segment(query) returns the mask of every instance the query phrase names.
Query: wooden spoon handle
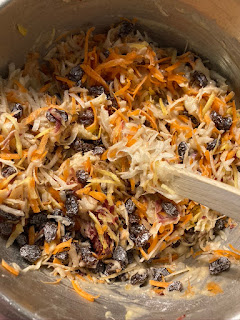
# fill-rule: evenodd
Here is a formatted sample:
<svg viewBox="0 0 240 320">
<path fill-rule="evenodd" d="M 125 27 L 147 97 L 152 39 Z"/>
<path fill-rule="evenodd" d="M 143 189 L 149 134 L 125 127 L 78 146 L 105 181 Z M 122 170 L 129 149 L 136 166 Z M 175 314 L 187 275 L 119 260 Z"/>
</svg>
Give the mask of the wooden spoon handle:
<svg viewBox="0 0 240 320">
<path fill-rule="evenodd" d="M 178 168 L 174 166 L 172 166 L 165 162 L 161 162 L 157 164 L 156 169 L 158 173 L 159 180 L 173 190 L 176 194 L 185 198 L 188 198 L 199 203 L 219 212 L 220 213 L 236 220 L 236 221 L 240 221 L 240 190 L 234 187 L 228 185 L 224 183 L 216 181 L 211 179 L 191 172 L 185 169 Z"/>
</svg>

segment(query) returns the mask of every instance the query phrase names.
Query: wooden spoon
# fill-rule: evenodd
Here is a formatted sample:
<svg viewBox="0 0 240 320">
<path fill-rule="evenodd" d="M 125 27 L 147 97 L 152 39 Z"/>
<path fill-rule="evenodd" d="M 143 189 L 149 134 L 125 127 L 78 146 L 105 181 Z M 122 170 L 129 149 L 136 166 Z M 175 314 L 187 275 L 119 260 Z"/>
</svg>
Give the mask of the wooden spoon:
<svg viewBox="0 0 240 320">
<path fill-rule="evenodd" d="M 217 211 L 222 214 L 232 218 L 237 221 L 240 221 L 240 190 L 236 188 L 221 182 L 196 174 L 184 169 L 169 165 L 168 163 L 164 161 L 156 164 L 156 169 L 158 174 L 159 180 L 174 191 L 178 195 L 190 199 Z"/>
</svg>

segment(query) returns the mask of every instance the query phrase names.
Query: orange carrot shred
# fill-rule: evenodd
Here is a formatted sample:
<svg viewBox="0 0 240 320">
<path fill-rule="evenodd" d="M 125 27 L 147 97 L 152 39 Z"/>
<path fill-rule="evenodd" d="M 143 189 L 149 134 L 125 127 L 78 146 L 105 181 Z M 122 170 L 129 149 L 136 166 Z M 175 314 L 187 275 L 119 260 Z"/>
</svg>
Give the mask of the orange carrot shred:
<svg viewBox="0 0 240 320">
<path fill-rule="evenodd" d="M 3 268 L 4 268 L 11 273 L 16 276 L 20 275 L 19 274 L 19 270 L 18 270 L 11 266 L 10 266 L 3 258 L 1 263 Z"/>
<path fill-rule="evenodd" d="M 91 302 L 94 302 L 95 299 L 99 298 L 100 295 L 96 296 L 94 296 L 88 293 L 81 289 L 77 282 L 78 281 L 72 280 L 71 282 L 74 289 L 80 296 Z"/>
</svg>

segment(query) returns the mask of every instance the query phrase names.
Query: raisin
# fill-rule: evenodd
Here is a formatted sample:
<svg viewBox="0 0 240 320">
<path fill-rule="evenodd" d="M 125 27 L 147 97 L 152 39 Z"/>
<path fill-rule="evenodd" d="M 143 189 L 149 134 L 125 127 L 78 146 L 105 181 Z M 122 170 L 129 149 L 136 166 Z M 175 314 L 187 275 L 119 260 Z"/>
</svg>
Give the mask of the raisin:
<svg viewBox="0 0 240 320">
<path fill-rule="evenodd" d="M 174 217 L 174 218 L 178 216 L 179 214 L 179 212 L 177 208 L 173 203 L 169 202 L 162 202 L 162 207 L 163 211 L 169 215 L 170 217 Z"/>
<path fill-rule="evenodd" d="M 183 286 L 181 282 L 179 281 L 175 281 L 173 282 L 168 286 L 168 290 L 169 292 L 174 291 L 181 291 L 183 290 Z"/>
<path fill-rule="evenodd" d="M 23 113 L 23 106 L 21 104 L 17 103 L 16 102 L 12 109 L 12 110 L 10 111 L 14 113 L 13 117 L 17 118 L 15 119 L 20 119 L 22 117 Z"/>
<path fill-rule="evenodd" d="M 150 127 L 151 129 L 151 124 L 149 120 L 145 120 L 144 124 L 146 127 Z"/>
<path fill-rule="evenodd" d="M 79 82 L 77 83 L 80 84 L 80 82 L 84 74 L 84 72 L 80 66 L 78 65 L 74 67 L 70 70 L 70 71 L 68 75 L 68 79 L 75 82 Z"/>
<path fill-rule="evenodd" d="M 0 222 L 0 234 L 4 236 L 9 236 L 12 232 L 12 224 L 6 222 L 2 222 L 1 224 Z"/>
<path fill-rule="evenodd" d="M 36 228 L 40 228 L 44 226 L 48 220 L 47 216 L 44 212 L 40 212 L 35 214 L 30 217 L 29 222 L 30 225 L 34 225 Z"/>
<path fill-rule="evenodd" d="M 216 220 L 216 221 L 215 225 L 213 229 L 214 233 L 218 233 L 219 231 L 224 229 L 225 227 L 225 220 L 221 219 L 220 219 Z"/>
<path fill-rule="evenodd" d="M 57 108 L 50 108 L 46 113 L 46 117 L 49 121 L 53 123 L 58 122 L 62 122 L 62 120 L 65 122 L 69 121 L 68 120 L 68 115 L 65 111 L 56 109 Z"/>
<path fill-rule="evenodd" d="M 206 149 L 210 151 L 214 149 L 217 143 L 218 139 L 214 139 L 213 141 L 207 143 L 207 145 Z"/>
<path fill-rule="evenodd" d="M 182 140 L 178 146 L 178 152 L 180 160 L 183 161 L 184 159 L 185 154 L 188 147 L 186 143 L 187 142 L 183 142 Z"/>
<path fill-rule="evenodd" d="M 131 33 L 134 29 L 134 25 L 130 22 L 126 20 L 124 20 L 121 24 L 119 29 L 119 33 L 118 34 L 120 38 L 121 36 L 121 38 L 126 36 Z"/>
<path fill-rule="evenodd" d="M 61 242 L 65 242 L 71 239 L 71 236 L 69 232 L 67 233 L 62 237 L 61 238 Z"/>
<path fill-rule="evenodd" d="M 102 86 L 93 86 L 89 88 L 89 94 L 95 97 L 99 96 L 100 95 L 105 92 L 104 89 L 104 87 Z"/>
<path fill-rule="evenodd" d="M 150 237 L 150 235 L 146 228 L 142 225 L 136 224 L 132 224 L 130 228 L 130 239 L 134 242 L 137 247 L 142 247 L 147 244 L 148 241 Z"/>
<path fill-rule="evenodd" d="M 192 115 L 189 114 L 187 110 L 183 110 L 181 114 L 191 119 L 192 122 L 194 126 L 194 128 L 198 127 L 200 123 L 197 118 Z"/>
<path fill-rule="evenodd" d="M 5 178 L 15 173 L 16 173 L 16 172 L 15 168 L 11 166 L 6 165 L 2 168 L 1 173 L 4 178 Z"/>
<path fill-rule="evenodd" d="M 106 150 L 104 147 L 100 146 L 96 146 L 93 151 L 93 154 L 96 155 L 102 155 Z"/>
<path fill-rule="evenodd" d="M 131 213 L 133 214 L 129 214 L 129 220 L 130 224 L 139 224 L 140 220 L 140 218 L 137 214 Z"/>
<path fill-rule="evenodd" d="M 84 110 L 83 111 L 78 113 L 78 121 L 79 123 L 85 125 L 83 126 L 88 126 L 92 124 L 94 121 L 94 114 L 92 108 L 88 108 Z"/>
<path fill-rule="evenodd" d="M 134 262 L 134 254 L 133 250 L 129 250 L 128 252 L 127 250 L 128 263 L 130 264 Z"/>
<path fill-rule="evenodd" d="M 83 184 L 84 186 L 86 185 L 88 180 L 89 180 L 89 176 L 88 172 L 87 172 L 84 170 L 77 170 L 76 172 L 76 176 L 79 183 Z"/>
<path fill-rule="evenodd" d="M 198 71 L 194 71 L 194 73 L 192 75 L 192 84 L 193 84 L 200 87 L 206 87 L 208 83 L 208 81 L 206 77 L 203 73 Z"/>
<path fill-rule="evenodd" d="M 17 244 L 21 247 L 23 247 L 26 243 L 27 245 L 28 239 L 27 241 L 27 236 L 23 233 L 21 233 L 16 239 Z"/>
<path fill-rule="evenodd" d="M 128 214 L 133 214 L 135 212 L 136 208 L 136 207 L 132 200 L 130 199 L 129 199 L 125 202 L 125 206 Z"/>
<path fill-rule="evenodd" d="M 162 281 L 162 277 L 164 277 L 170 274 L 168 270 L 164 267 L 161 267 L 157 268 L 152 268 L 153 280 L 158 281 Z"/>
<path fill-rule="evenodd" d="M 229 130 L 232 124 L 232 118 L 228 117 L 223 117 L 216 112 L 217 111 L 212 111 L 210 115 L 211 115 L 211 118 L 215 125 L 218 130 L 222 130 L 226 131 Z"/>
<path fill-rule="evenodd" d="M 93 255 L 88 246 L 84 247 L 80 247 L 80 252 L 81 258 L 85 265 L 85 267 L 90 268 L 96 268 L 98 261 Z"/>
<path fill-rule="evenodd" d="M 209 264 L 209 270 L 211 275 L 216 275 L 224 271 L 225 271 L 229 270 L 231 263 L 229 259 L 225 257 L 220 257 L 220 258 Z"/>
<path fill-rule="evenodd" d="M 110 263 L 106 265 L 105 269 L 105 273 L 106 275 L 110 275 L 116 272 L 115 268 L 114 270 L 113 268 L 114 264 L 112 263 Z"/>
<path fill-rule="evenodd" d="M 79 210 L 77 198 L 73 193 L 67 193 L 66 196 L 66 203 L 65 201 L 66 212 L 69 217 L 72 217 L 78 215 Z"/>
<path fill-rule="evenodd" d="M 98 261 L 98 262 L 95 269 L 93 267 L 92 272 L 93 272 L 100 273 L 98 274 L 104 273 L 105 269 L 105 265 L 102 261 Z"/>
<path fill-rule="evenodd" d="M 110 54 L 110 51 L 106 49 L 107 50 L 104 50 L 103 54 L 104 54 L 106 58 L 108 58 Z"/>
<path fill-rule="evenodd" d="M 59 209 L 60 208 L 55 208 L 52 213 L 52 215 L 57 216 L 63 216 L 64 214 L 63 210 Z"/>
<path fill-rule="evenodd" d="M 147 272 L 143 272 L 141 273 L 137 273 L 133 275 L 130 279 L 130 283 L 133 285 L 143 285 L 146 281 L 148 277 L 148 276 Z"/>
<path fill-rule="evenodd" d="M 79 138 L 76 138 L 72 145 L 73 149 L 78 152 L 81 152 L 83 156 L 86 152 L 92 151 L 95 147 L 94 144 L 85 142 L 85 141 Z"/>
<path fill-rule="evenodd" d="M 172 248 L 176 248 L 180 246 L 181 242 L 181 240 L 178 240 L 171 245 Z"/>
<path fill-rule="evenodd" d="M 240 171 L 240 166 L 237 166 L 237 169 L 239 173 Z"/>
<path fill-rule="evenodd" d="M 66 252 L 61 252 L 56 254 L 55 257 L 58 259 L 62 262 L 64 263 L 62 264 L 67 264 L 69 259 L 69 255 L 68 252 L 64 251 Z"/>
<path fill-rule="evenodd" d="M 19 220 L 20 217 L 18 216 L 13 215 L 15 214 L 10 214 L 10 213 L 3 211 L 5 210 L 0 209 L 0 217 L 1 217 L 7 220 L 11 221 L 15 221 Z"/>
<path fill-rule="evenodd" d="M 127 253 L 123 247 L 119 246 L 114 250 L 112 258 L 117 261 L 120 262 L 121 267 L 124 268 L 127 266 L 128 262 L 128 258 Z"/>
<path fill-rule="evenodd" d="M 46 242 L 48 243 L 55 239 L 57 231 L 57 225 L 53 222 L 47 222 L 44 227 L 44 234 Z"/>
<path fill-rule="evenodd" d="M 41 252 L 40 248 L 36 245 L 29 245 L 27 244 L 20 248 L 20 253 L 21 257 L 22 257 L 26 260 L 32 263 L 33 263 L 41 257 Z"/>
</svg>

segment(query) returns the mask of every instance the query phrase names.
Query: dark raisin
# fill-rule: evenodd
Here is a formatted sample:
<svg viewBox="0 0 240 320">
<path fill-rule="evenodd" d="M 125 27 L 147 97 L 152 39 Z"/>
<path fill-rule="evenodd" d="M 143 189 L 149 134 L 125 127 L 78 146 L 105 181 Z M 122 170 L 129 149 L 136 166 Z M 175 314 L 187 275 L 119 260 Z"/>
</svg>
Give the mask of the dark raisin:
<svg viewBox="0 0 240 320">
<path fill-rule="evenodd" d="M 66 212 L 69 217 L 72 217 L 78 215 L 79 210 L 77 198 L 74 194 L 66 194 L 66 203 L 65 201 Z"/>
<path fill-rule="evenodd" d="M 94 144 L 90 143 L 86 143 L 85 141 L 79 138 L 76 138 L 72 145 L 73 149 L 78 152 L 81 152 L 83 156 L 86 152 L 92 151 L 95 147 Z"/>
<path fill-rule="evenodd" d="M 132 224 L 139 224 L 140 220 L 140 218 L 137 214 L 131 213 L 133 214 L 129 214 L 129 223 Z"/>
<path fill-rule="evenodd" d="M 27 236 L 23 233 L 21 233 L 16 239 L 17 244 L 21 247 L 23 247 L 26 243 L 27 245 L 28 239 L 27 241 Z"/>
<path fill-rule="evenodd" d="M 62 237 L 61 238 L 61 242 L 65 242 L 71 239 L 72 238 L 69 232 L 67 233 Z"/>
<path fill-rule="evenodd" d="M 207 143 L 207 145 L 206 149 L 210 151 L 214 149 L 217 143 L 218 139 L 214 139 L 213 141 Z"/>
<path fill-rule="evenodd" d="M 33 263 L 41 257 L 41 252 L 40 248 L 36 245 L 29 245 L 27 244 L 20 248 L 20 253 L 21 257 L 22 257 L 28 261 L 32 263 Z"/>
<path fill-rule="evenodd" d="M 200 124 L 200 123 L 197 118 L 192 115 L 189 116 L 189 117 L 191 120 L 194 126 L 194 128 L 198 127 Z"/>
<path fill-rule="evenodd" d="M 130 239 L 134 242 L 137 247 L 142 247 L 146 245 L 150 237 L 150 235 L 146 228 L 142 225 L 136 224 L 132 224 L 130 228 Z"/>
<path fill-rule="evenodd" d="M 184 157 L 188 147 L 186 143 L 187 142 L 183 142 L 182 140 L 178 146 L 178 154 L 181 161 L 185 160 L 184 159 Z"/>
<path fill-rule="evenodd" d="M 180 246 L 181 242 L 181 240 L 177 240 L 176 242 L 172 243 L 171 247 L 174 248 L 176 248 Z"/>
<path fill-rule="evenodd" d="M 102 86 L 93 86 L 89 88 L 89 94 L 95 97 L 99 96 L 100 95 L 105 92 L 104 89 L 104 87 Z"/>
<path fill-rule="evenodd" d="M 185 233 L 191 235 L 192 235 L 196 232 L 195 231 L 194 227 L 192 227 L 187 230 L 185 230 Z"/>
<path fill-rule="evenodd" d="M 240 171 L 240 166 L 237 166 L 237 169 L 239 173 Z"/>
<path fill-rule="evenodd" d="M 119 246 L 114 250 L 112 258 L 117 261 L 119 261 L 122 268 L 125 268 L 127 266 L 128 262 L 128 258 L 127 253 L 123 247 Z"/>
<path fill-rule="evenodd" d="M 86 185 L 88 180 L 89 180 L 89 176 L 88 172 L 87 172 L 84 170 L 77 170 L 76 172 L 76 176 L 79 183 L 83 184 L 84 186 Z"/>
<path fill-rule="evenodd" d="M 96 146 L 93 151 L 93 154 L 96 155 L 102 155 L 106 150 L 104 147 L 100 146 Z"/>
<path fill-rule="evenodd" d="M 22 117 L 23 113 L 23 106 L 21 104 L 17 103 L 16 102 L 12 109 L 12 110 L 10 111 L 14 113 L 13 117 L 17 118 L 15 119 L 20 119 Z"/>
<path fill-rule="evenodd" d="M 125 202 L 125 206 L 128 214 L 131 214 L 135 212 L 136 208 L 136 207 L 132 200 L 130 199 L 129 199 Z"/>
<path fill-rule="evenodd" d="M 69 259 L 69 255 L 68 252 L 64 251 L 66 252 L 61 252 L 56 254 L 55 257 L 61 261 L 64 263 L 62 264 L 67 264 Z"/>
<path fill-rule="evenodd" d="M 207 86 L 208 82 L 207 78 L 206 77 L 203 73 L 198 71 L 194 71 L 194 73 L 192 75 L 192 84 L 200 87 L 203 87 Z"/>
<path fill-rule="evenodd" d="M 79 123 L 85 125 L 83 126 L 88 126 L 92 124 L 94 121 L 94 114 L 92 108 L 88 108 L 78 113 L 78 121 Z"/>
<path fill-rule="evenodd" d="M 5 178 L 15 173 L 16 173 L 16 172 L 15 168 L 11 166 L 6 165 L 2 168 L 1 173 L 4 178 Z"/>
<path fill-rule="evenodd" d="M 225 117 L 225 118 L 220 115 L 215 111 L 212 111 L 211 114 L 211 118 L 215 125 L 218 130 L 222 130 L 226 131 L 229 130 L 232 124 L 232 118 L 228 117 Z"/>
<path fill-rule="evenodd" d="M 152 268 L 153 280 L 158 281 L 162 281 L 162 277 L 164 277 L 170 274 L 168 270 L 164 267 L 161 267 L 157 268 Z"/>
<path fill-rule="evenodd" d="M 130 22 L 126 20 L 124 20 L 121 24 L 119 30 L 119 34 L 118 32 L 119 37 L 124 37 L 131 33 L 134 29 L 134 25 Z"/>
<path fill-rule="evenodd" d="M 168 286 L 168 290 L 169 292 L 174 291 L 181 291 L 183 290 L 183 286 L 181 282 L 179 281 L 175 281 L 173 282 Z"/>
<path fill-rule="evenodd" d="M 109 50 L 104 50 L 103 54 L 104 54 L 106 58 L 108 58 L 110 54 Z"/>
<path fill-rule="evenodd" d="M 1 224 L 0 222 L 0 234 L 4 236 L 9 236 L 12 232 L 12 224 L 6 222 L 2 222 Z"/>
<path fill-rule="evenodd" d="M 110 263 L 106 265 L 105 269 L 105 273 L 106 275 L 110 275 L 116 272 L 115 268 L 114 270 L 113 268 L 114 264 L 112 263 Z"/>
<path fill-rule="evenodd" d="M 44 227 L 44 234 L 46 242 L 48 242 L 48 243 L 55 239 L 57 231 L 57 225 L 53 222 L 47 222 Z"/>
<path fill-rule="evenodd" d="M 105 269 L 105 265 L 102 261 L 98 261 L 98 262 L 95 269 L 92 269 L 92 271 L 94 271 L 100 274 L 100 273 L 104 273 Z"/>
<path fill-rule="evenodd" d="M 216 275 L 224 271 L 225 271 L 229 270 L 231 263 L 229 259 L 225 257 L 220 257 L 220 258 L 209 264 L 209 270 L 211 275 Z"/>
<path fill-rule="evenodd" d="M 52 213 L 52 215 L 57 216 L 63 216 L 64 215 L 63 210 L 59 209 L 60 208 L 55 208 Z"/>
<path fill-rule="evenodd" d="M 81 80 L 84 74 L 84 72 L 80 66 L 78 65 L 74 67 L 70 70 L 70 71 L 68 75 L 68 79 L 72 81 L 77 82 Z"/>
<path fill-rule="evenodd" d="M 143 285 L 146 281 L 148 277 L 147 271 L 146 273 L 145 271 L 141 273 L 137 273 L 133 275 L 130 279 L 130 283 L 133 285 Z"/>
<path fill-rule="evenodd" d="M 11 221 L 15 221 L 19 220 L 20 217 L 18 216 L 13 215 L 15 214 L 10 214 L 10 213 L 3 211 L 5 210 L 0 209 L 0 217 L 1 217 L 7 220 Z"/>
<path fill-rule="evenodd" d="M 221 219 L 218 219 L 218 221 L 217 219 L 214 227 L 213 230 L 215 234 L 224 229 L 225 227 L 225 220 Z"/>
<path fill-rule="evenodd" d="M 80 251 L 81 259 L 84 263 L 86 268 L 96 268 L 98 261 L 93 255 L 88 246 L 80 247 Z"/>
<path fill-rule="evenodd" d="M 148 127 L 151 127 L 151 124 L 149 120 L 145 120 L 144 125 Z"/>
<path fill-rule="evenodd" d="M 169 215 L 171 217 L 177 217 L 179 214 L 179 212 L 177 208 L 173 203 L 169 202 L 162 202 L 162 205 L 161 203 L 163 211 Z"/>
<path fill-rule="evenodd" d="M 67 122 L 68 120 L 68 115 L 65 111 L 56 109 L 57 108 L 50 108 L 46 113 L 46 117 L 49 121 L 53 123 L 58 122 L 63 122 L 61 121 Z"/>
<path fill-rule="evenodd" d="M 133 250 L 129 250 L 128 252 L 127 250 L 128 263 L 130 264 L 134 262 L 134 255 Z"/>
<path fill-rule="evenodd" d="M 35 227 L 39 228 L 43 227 L 46 223 L 48 221 L 47 214 L 46 214 L 42 212 L 34 214 L 30 217 L 29 222 L 30 225 L 34 225 Z"/>
</svg>

